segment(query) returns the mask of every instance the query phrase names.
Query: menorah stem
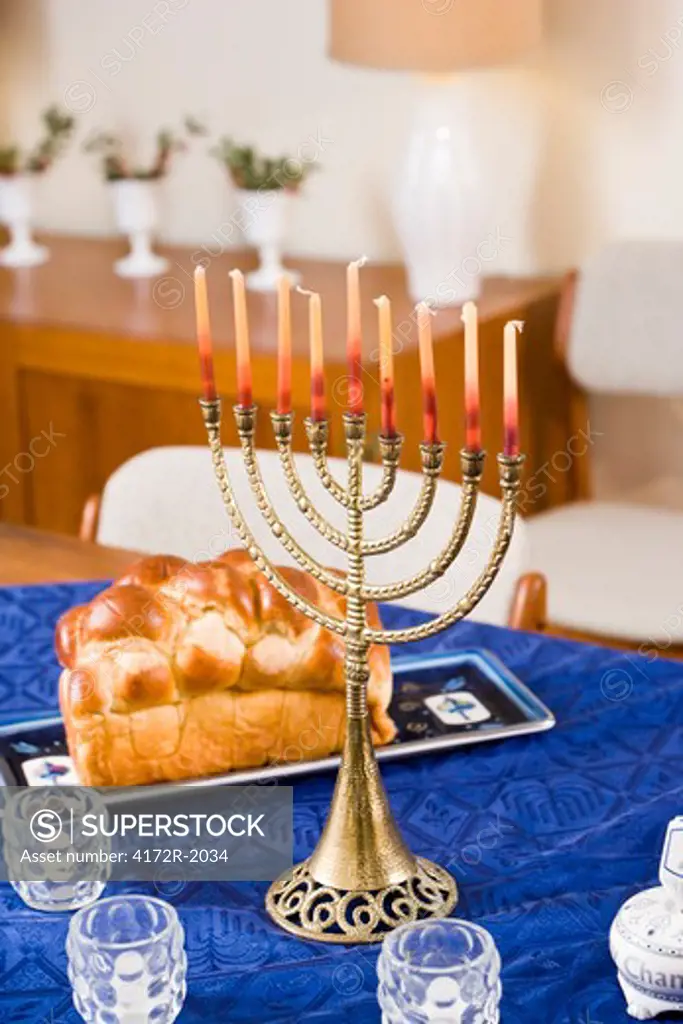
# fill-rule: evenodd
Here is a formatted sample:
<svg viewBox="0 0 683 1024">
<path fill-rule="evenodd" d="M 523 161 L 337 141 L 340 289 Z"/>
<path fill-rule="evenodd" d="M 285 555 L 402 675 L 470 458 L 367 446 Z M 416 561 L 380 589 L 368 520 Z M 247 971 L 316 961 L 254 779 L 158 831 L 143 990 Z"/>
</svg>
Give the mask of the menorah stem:
<svg viewBox="0 0 683 1024">
<path fill-rule="evenodd" d="M 367 686 L 369 679 L 368 644 L 364 637 L 366 626 L 366 604 L 362 594 L 365 577 L 363 551 L 363 512 L 361 507 L 363 488 L 363 445 L 364 429 L 361 417 L 352 417 L 347 415 L 345 419 L 349 466 L 347 492 L 348 497 L 347 514 L 347 592 L 346 615 L 347 624 L 346 667 L 347 705 L 349 718 L 364 718 L 367 714 Z"/>
<path fill-rule="evenodd" d="M 367 689 L 370 676 L 369 659 L 369 644 L 365 638 L 367 624 L 366 601 L 363 596 L 364 578 L 363 534 L 363 453 L 365 429 L 364 416 L 346 413 L 344 419 L 348 452 L 347 517 L 347 576 L 345 662 L 347 715 L 345 744 L 342 761 L 329 816 L 320 841 L 309 863 L 310 875 L 318 884 L 349 892 L 367 893 L 405 882 L 417 873 L 417 862 L 406 846 L 394 822 L 378 769 L 371 737 L 367 706 Z"/>
</svg>

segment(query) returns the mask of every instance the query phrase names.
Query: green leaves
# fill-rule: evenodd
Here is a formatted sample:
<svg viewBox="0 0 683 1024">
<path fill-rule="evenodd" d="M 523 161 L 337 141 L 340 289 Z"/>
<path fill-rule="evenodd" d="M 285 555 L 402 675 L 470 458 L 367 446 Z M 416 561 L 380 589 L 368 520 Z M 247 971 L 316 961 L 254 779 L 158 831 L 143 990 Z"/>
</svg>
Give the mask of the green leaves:
<svg viewBox="0 0 683 1024">
<path fill-rule="evenodd" d="M 10 175 L 24 173 L 40 173 L 48 169 L 64 150 L 73 132 L 75 125 L 74 117 L 57 106 L 53 105 L 44 111 L 41 118 L 44 132 L 43 136 L 25 156 L 17 145 L 0 147 L 0 175 Z"/>
<path fill-rule="evenodd" d="M 284 156 L 273 158 L 259 154 L 255 147 L 248 145 L 237 145 L 228 137 L 222 137 L 211 150 L 211 154 L 226 167 L 236 187 L 249 190 L 291 189 L 296 190 L 304 181 L 314 165 L 292 157 Z"/>
<path fill-rule="evenodd" d="M 168 172 L 172 155 L 187 150 L 187 143 L 182 133 L 188 137 L 206 134 L 206 128 L 196 119 L 189 116 L 184 119 L 181 132 L 163 128 L 157 133 L 155 154 L 151 164 L 147 167 L 131 165 L 125 156 L 123 140 L 117 134 L 101 131 L 95 132 L 85 141 L 83 148 L 85 152 L 99 154 L 102 158 L 102 169 L 106 181 L 115 181 L 129 178 L 139 180 L 155 180 L 161 178 Z"/>
<path fill-rule="evenodd" d="M 197 119 L 190 115 L 185 117 L 184 126 L 186 133 L 190 136 L 206 136 L 208 133 L 206 126 Z"/>
<path fill-rule="evenodd" d="M 15 146 L 0 147 L 0 175 L 11 175 L 19 172 L 19 166 L 21 155 L 19 148 Z"/>
</svg>

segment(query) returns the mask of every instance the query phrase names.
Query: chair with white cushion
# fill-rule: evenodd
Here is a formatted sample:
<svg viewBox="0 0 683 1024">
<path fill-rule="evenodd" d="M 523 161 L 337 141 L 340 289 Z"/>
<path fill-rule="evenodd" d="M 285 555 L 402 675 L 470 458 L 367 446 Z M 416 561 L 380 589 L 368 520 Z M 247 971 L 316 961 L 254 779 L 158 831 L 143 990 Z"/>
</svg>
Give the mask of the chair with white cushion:
<svg viewBox="0 0 683 1024">
<path fill-rule="evenodd" d="M 683 641 L 683 424 L 680 404 L 671 401 L 683 397 L 683 242 L 623 242 L 609 246 L 567 282 L 558 323 L 558 344 L 576 388 L 570 438 L 558 464 L 565 465 L 567 455 L 575 460 L 581 485 L 579 501 L 529 519 L 530 564 L 548 579 L 548 631 L 567 635 L 594 636 L 647 650 L 674 651 Z"/>
<path fill-rule="evenodd" d="M 150 449 L 128 460 L 111 475 L 100 498 L 89 500 L 80 536 L 108 545 L 134 549 L 146 553 L 171 553 L 192 561 L 207 560 L 240 543 L 223 508 L 207 447 L 182 446 Z M 446 610 L 465 592 L 486 563 L 500 512 L 500 501 L 481 494 L 468 541 L 455 564 L 439 582 L 399 603 L 437 613 Z M 458 484 L 442 481 L 439 486 L 434 506 L 419 536 L 394 553 L 369 560 L 369 582 L 393 582 L 423 569 L 445 544 L 457 516 L 461 491 Z M 520 579 L 527 562 L 525 540 L 526 524 L 520 520 L 500 575 L 471 617 L 484 621 L 533 628 L 539 582 L 533 577 Z M 258 458 L 270 496 L 281 517 L 310 555 L 329 566 L 344 569 L 344 554 L 323 540 L 297 508 L 287 488 L 276 451 L 261 451 Z M 256 507 L 238 450 L 227 448 L 225 456 L 236 494 L 258 541 L 277 564 L 296 564 L 275 540 Z M 398 526 L 414 503 L 422 482 L 419 474 L 400 471 L 390 502 L 368 515 L 368 537 L 380 537 Z M 296 454 L 301 480 L 321 512 L 337 527 L 344 529 L 344 512 L 321 487 L 310 455 Z M 381 466 L 368 464 L 364 474 L 366 490 L 372 490 L 381 479 Z M 331 471 L 343 481 L 346 461 L 330 458 Z"/>
</svg>

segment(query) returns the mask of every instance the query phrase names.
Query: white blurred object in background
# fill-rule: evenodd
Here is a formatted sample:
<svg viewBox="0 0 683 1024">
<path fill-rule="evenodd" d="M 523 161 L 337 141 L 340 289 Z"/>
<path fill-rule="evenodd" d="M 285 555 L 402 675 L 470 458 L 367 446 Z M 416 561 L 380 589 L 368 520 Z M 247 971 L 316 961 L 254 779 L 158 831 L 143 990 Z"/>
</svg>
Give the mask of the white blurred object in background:
<svg viewBox="0 0 683 1024">
<path fill-rule="evenodd" d="M 453 73 L 511 63 L 541 39 L 541 0 L 421 0 L 331 0 L 330 56 L 339 61 L 370 68 L 418 72 L 427 77 L 415 113 L 407 157 L 394 198 L 394 214 L 408 272 L 410 295 L 438 306 L 459 305 L 478 296 L 482 285 L 480 273 L 467 273 L 468 260 L 477 260 L 478 247 L 487 239 L 488 229 L 476 153 L 469 127 L 475 111 L 449 87 Z"/>
<path fill-rule="evenodd" d="M 130 253 L 115 263 L 115 271 L 120 277 L 133 278 L 153 277 L 164 273 L 169 265 L 166 259 L 154 253 L 152 249 L 152 239 L 159 222 L 159 209 L 158 182 L 135 179 L 126 179 L 111 182 L 110 185 L 117 228 L 129 237 Z"/>
<path fill-rule="evenodd" d="M 260 265 L 258 269 L 246 274 L 246 282 L 249 289 L 257 291 L 276 291 L 280 276 L 285 272 L 293 283 L 298 283 L 300 276 L 282 265 L 282 251 L 286 240 L 291 214 L 291 205 L 297 194 L 291 190 L 278 188 L 252 190 L 236 189 L 237 200 L 240 210 L 240 222 L 244 236 L 248 244 L 258 249 Z"/>
<path fill-rule="evenodd" d="M 10 234 L 10 244 L 0 251 L 0 265 L 15 268 L 36 266 L 46 262 L 49 257 L 49 249 L 34 242 L 31 230 L 35 212 L 35 174 L 18 174 L 8 176 L 0 176 L 0 223 L 6 225 Z"/>
</svg>

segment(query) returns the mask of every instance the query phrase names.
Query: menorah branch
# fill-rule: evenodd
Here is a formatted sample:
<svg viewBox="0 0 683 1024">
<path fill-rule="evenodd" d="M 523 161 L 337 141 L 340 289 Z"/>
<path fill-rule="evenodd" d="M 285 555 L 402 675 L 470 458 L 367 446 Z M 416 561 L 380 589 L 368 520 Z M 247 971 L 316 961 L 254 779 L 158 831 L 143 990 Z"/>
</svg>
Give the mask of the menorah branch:
<svg viewBox="0 0 683 1024">
<path fill-rule="evenodd" d="M 425 588 L 440 578 L 449 569 L 460 553 L 468 536 L 473 520 L 485 456 L 483 452 L 473 453 L 463 449 L 461 456 L 463 477 L 459 513 L 451 538 L 443 550 L 424 570 L 398 583 L 368 585 L 364 586 L 364 596 L 369 600 L 396 600 Z"/>
<path fill-rule="evenodd" d="M 490 588 L 498 573 L 511 542 L 514 527 L 524 456 L 513 456 L 499 455 L 498 459 L 503 497 L 501 515 L 491 554 L 486 567 L 477 578 L 464 597 L 450 610 L 422 625 L 398 630 L 366 629 L 365 636 L 369 643 L 397 644 L 419 641 L 434 636 L 453 625 L 471 613 Z"/>
<path fill-rule="evenodd" d="M 379 435 L 379 447 L 383 470 L 382 479 L 375 491 L 361 498 L 360 507 L 362 511 L 369 511 L 375 509 L 388 500 L 395 486 L 403 442 L 403 436 L 398 434 L 391 437 Z"/>
<path fill-rule="evenodd" d="M 362 549 L 365 556 L 379 555 L 392 551 L 415 536 L 427 517 L 432 507 L 436 492 L 438 479 L 442 468 L 445 450 L 445 446 L 442 442 L 425 443 L 420 446 L 423 469 L 423 478 L 421 488 L 415 506 L 401 527 L 383 538 L 363 541 Z"/>
<path fill-rule="evenodd" d="M 322 566 L 304 551 L 281 520 L 269 499 L 259 467 L 254 444 L 254 438 L 257 411 L 255 406 L 249 407 L 235 406 L 234 413 L 243 454 L 246 473 L 258 508 L 274 536 L 291 555 L 300 566 L 320 582 L 337 593 L 345 595 L 348 589 L 345 578 L 331 572 Z"/>
<path fill-rule="evenodd" d="M 380 555 L 391 551 L 415 536 L 426 519 L 433 504 L 438 480 L 443 464 L 445 446 L 442 442 L 424 443 L 420 446 L 423 468 L 423 480 L 415 506 L 404 523 L 392 533 L 382 538 L 362 540 L 362 552 L 364 556 Z M 292 447 L 292 437 L 293 413 L 270 412 L 275 439 L 286 481 L 299 510 L 323 538 L 342 551 L 348 551 L 348 540 L 346 535 L 332 525 L 315 507 L 299 476 Z M 402 438 L 380 438 L 381 452 L 384 461 L 392 462 L 399 457 Z M 388 486 L 386 476 L 374 496 L 376 498 L 380 491 Z M 364 510 L 368 499 L 364 498 L 362 503 Z"/>
<path fill-rule="evenodd" d="M 236 502 L 225 463 L 225 459 L 220 430 L 220 399 L 209 400 L 203 399 L 199 401 L 205 423 L 216 478 L 226 511 L 249 555 L 268 581 L 292 606 L 320 625 L 342 636 L 346 636 L 347 626 L 345 621 L 324 613 L 293 590 L 265 556 L 249 528 Z"/>
<path fill-rule="evenodd" d="M 315 420 L 309 417 L 305 421 L 305 426 L 313 462 L 321 482 L 330 495 L 344 508 L 349 508 L 349 497 L 346 490 L 334 477 L 330 472 L 327 460 L 327 453 L 329 434 L 329 425 L 327 420 Z"/>
<path fill-rule="evenodd" d="M 291 439 L 292 435 L 293 413 L 284 413 L 270 412 L 277 447 L 285 479 L 298 508 L 320 535 L 340 550 L 347 551 L 348 543 L 346 535 L 332 526 L 325 517 L 320 514 L 313 504 L 300 479 L 292 449 Z"/>
</svg>

